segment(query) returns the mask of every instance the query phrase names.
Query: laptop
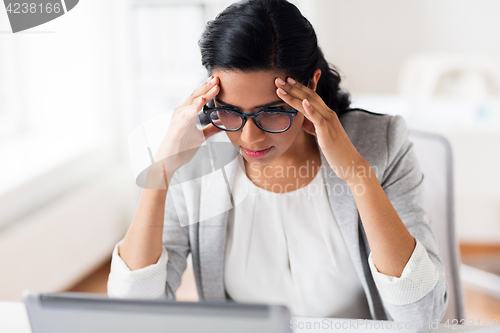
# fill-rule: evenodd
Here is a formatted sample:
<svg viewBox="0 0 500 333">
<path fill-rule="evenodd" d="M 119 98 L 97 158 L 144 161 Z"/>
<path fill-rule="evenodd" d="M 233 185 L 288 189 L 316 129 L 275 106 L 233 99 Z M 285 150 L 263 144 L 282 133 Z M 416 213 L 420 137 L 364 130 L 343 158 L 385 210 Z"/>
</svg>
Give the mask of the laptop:
<svg viewBox="0 0 500 333">
<path fill-rule="evenodd" d="M 290 312 L 286 306 L 278 305 L 216 301 L 186 302 L 179 302 L 171 300 L 147 300 L 112 298 L 102 294 L 79 293 L 73 292 L 51 293 L 40 293 L 35 291 L 25 290 L 23 294 L 23 300 L 26 307 L 30 323 L 33 333 L 108 333 L 112 332 L 121 333 L 181 333 L 201 332 L 208 333 L 239 332 L 280 333 L 291 333 L 290 322 Z"/>
</svg>

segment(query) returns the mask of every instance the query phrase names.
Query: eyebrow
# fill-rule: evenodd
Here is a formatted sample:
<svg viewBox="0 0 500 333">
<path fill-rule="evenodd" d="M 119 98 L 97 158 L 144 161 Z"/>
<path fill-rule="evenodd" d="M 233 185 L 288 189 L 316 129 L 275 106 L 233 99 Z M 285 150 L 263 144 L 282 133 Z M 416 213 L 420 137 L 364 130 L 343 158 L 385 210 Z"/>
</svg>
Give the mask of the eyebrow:
<svg viewBox="0 0 500 333">
<path fill-rule="evenodd" d="M 262 105 L 256 106 L 255 105 L 254 109 L 261 109 L 273 106 L 280 104 L 287 104 L 282 100 L 278 100 L 276 101 Z M 214 100 L 218 103 L 228 107 L 231 107 L 236 109 L 241 110 L 241 107 L 238 107 L 225 102 L 220 100 L 221 99 L 214 98 Z"/>
</svg>

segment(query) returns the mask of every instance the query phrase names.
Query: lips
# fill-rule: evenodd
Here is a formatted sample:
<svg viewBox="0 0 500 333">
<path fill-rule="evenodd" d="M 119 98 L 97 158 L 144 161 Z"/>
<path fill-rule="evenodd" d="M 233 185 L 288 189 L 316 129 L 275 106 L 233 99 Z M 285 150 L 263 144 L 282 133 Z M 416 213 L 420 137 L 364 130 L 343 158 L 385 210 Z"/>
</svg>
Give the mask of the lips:
<svg viewBox="0 0 500 333">
<path fill-rule="evenodd" d="M 253 158 L 260 158 L 267 154 L 271 149 L 272 147 L 265 148 L 257 150 L 252 150 L 242 147 L 241 147 L 243 151 L 248 157 Z"/>
</svg>

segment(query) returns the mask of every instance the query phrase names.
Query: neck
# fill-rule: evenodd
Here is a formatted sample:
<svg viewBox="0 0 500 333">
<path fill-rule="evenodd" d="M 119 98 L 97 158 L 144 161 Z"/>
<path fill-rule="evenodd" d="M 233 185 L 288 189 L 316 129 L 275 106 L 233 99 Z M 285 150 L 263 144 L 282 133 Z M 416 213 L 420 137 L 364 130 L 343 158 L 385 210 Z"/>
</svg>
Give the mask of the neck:
<svg viewBox="0 0 500 333">
<path fill-rule="evenodd" d="M 308 160 L 316 158 L 319 154 L 319 148 L 317 144 L 316 140 L 314 136 L 304 131 L 302 131 L 296 138 L 290 148 L 270 165 L 277 166 L 300 166 L 304 164 Z"/>
</svg>

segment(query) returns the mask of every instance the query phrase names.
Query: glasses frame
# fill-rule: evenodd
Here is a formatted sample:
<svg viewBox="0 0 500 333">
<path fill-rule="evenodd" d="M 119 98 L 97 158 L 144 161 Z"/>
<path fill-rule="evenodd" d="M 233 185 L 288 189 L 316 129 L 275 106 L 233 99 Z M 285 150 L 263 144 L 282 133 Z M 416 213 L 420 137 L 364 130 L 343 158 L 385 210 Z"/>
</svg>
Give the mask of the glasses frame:
<svg viewBox="0 0 500 333">
<path fill-rule="evenodd" d="M 266 132 L 271 133 L 282 133 L 290 129 L 292 125 L 293 119 L 298 113 L 298 110 L 294 109 L 290 110 L 286 110 L 271 108 L 261 110 L 255 113 L 244 113 L 234 108 L 230 107 L 209 107 L 208 105 L 204 105 L 203 109 L 203 113 L 206 114 L 210 122 L 216 127 L 222 130 L 232 132 L 238 131 L 242 129 L 246 124 L 247 118 L 251 118 L 258 128 Z M 265 112 L 270 111 L 285 113 L 290 119 L 290 124 L 285 130 L 279 131 L 270 131 L 265 129 L 256 121 L 256 117 L 261 113 Z M 212 112 L 218 111 L 219 110 L 229 110 L 234 111 L 241 116 L 243 120 L 241 126 L 237 129 L 233 130 L 225 129 L 218 127 L 212 120 L 210 116 Z M 305 86 L 309 88 L 310 82 L 310 77 Z"/>
<path fill-rule="evenodd" d="M 208 117 L 208 118 L 213 125 L 218 128 L 225 131 L 233 132 L 241 130 L 245 125 L 248 118 L 252 118 L 253 121 L 258 128 L 266 132 L 271 133 L 282 133 L 290 129 L 292 125 L 293 119 L 298 113 L 298 110 L 294 109 L 290 110 L 286 110 L 274 108 L 268 108 L 260 110 L 255 113 L 244 113 L 234 108 L 230 107 L 210 107 L 206 105 L 203 107 L 203 111 Z M 290 125 L 286 129 L 279 131 L 271 131 L 264 129 L 261 125 L 256 119 L 257 116 L 265 112 L 269 112 L 269 111 L 282 113 L 288 116 L 290 121 Z M 237 129 L 225 129 L 221 128 L 214 123 L 211 118 L 211 113 L 221 110 L 228 110 L 236 112 L 242 119 L 242 125 Z"/>
</svg>

